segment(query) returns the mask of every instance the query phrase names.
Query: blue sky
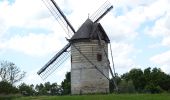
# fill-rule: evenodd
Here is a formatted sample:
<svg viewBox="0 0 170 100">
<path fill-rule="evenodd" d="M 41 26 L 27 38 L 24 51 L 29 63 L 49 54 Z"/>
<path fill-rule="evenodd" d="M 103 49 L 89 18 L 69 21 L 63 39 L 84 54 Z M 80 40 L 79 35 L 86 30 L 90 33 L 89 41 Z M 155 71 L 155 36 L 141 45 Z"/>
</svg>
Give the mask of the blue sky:
<svg viewBox="0 0 170 100">
<path fill-rule="evenodd" d="M 105 16 L 100 22 L 104 28 L 110 38 L 113 52 L 116 71 L 120 75 L 128 71 L 132 68 L 139 68 L 143 69 L 147 67 L 158 67 L 167 73 L 170 73 L 170 5 L 170 0 L 110 0 L 114 7 L 114 9 Z M 68 42 L 64 39 L 68 37 L 64 30 L 60 26 L 58 23 L 45 6 L 41 0 L 0 0 L 0 60 L 5 60 L 13 62 L 19 67 L 28 73 L 23 81 L 29 84 L 34 83 L 34 84 L 47 81 L 60 83 L 65 76 L 65 72 L 70 71 L 70 60 L 67 61 L 48 78 L 45 80 L 43 80 L 35 73 Z M 76 30 L 88 18 L 88 14 L 91 14 L 106 1 L 104 0 L 81 0 L 55 0 L 61 8 L 68 18 Z"/>
</svg>

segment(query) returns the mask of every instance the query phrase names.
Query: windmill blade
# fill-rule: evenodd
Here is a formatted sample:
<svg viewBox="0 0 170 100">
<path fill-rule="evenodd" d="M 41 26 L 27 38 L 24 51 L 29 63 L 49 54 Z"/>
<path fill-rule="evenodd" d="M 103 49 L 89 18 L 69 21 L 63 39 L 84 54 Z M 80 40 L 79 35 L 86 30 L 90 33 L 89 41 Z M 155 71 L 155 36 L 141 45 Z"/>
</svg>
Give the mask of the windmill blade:
<svg viewBox="0 0 170 100">
<path fill-rule="evenodd" d="M 39 75 L 43 78 L 41 79 L 45 79 L 51 74 L 62 64 L 63 64 L 64 60 L 65 62 L 66 60 L 70 55 L 70 50 L 68 50 L 70 46 L 70 43 L 68 43 L 65 47 L 58 52 L 53 58 L 40 69 L 37 73 Z"/>
<path fill-rule="evenodd" d="M 64 14 L 54 0 L 42 0 L 46 6 L 55 18 L 58 22 L 69 37 L 70 38 L 75 32 L 75 31 L 73 27 Z"/>
<path fill-rule="evenodd" d="M 95 24 L 97 22 L 105 16 L 113 7 L 109 1 L 106 1 L 97 11 L 90 16 L 90 18 Z"/>
</svg>

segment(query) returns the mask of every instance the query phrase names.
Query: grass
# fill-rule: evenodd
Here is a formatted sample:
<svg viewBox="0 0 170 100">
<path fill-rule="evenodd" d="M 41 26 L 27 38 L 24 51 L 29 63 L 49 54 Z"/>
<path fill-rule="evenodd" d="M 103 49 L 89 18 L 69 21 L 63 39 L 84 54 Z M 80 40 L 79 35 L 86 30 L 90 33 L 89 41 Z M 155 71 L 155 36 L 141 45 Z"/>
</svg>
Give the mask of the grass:
<svg viewBox="0 0 170 100">
<path fill-rule="evenodd" d="M 170 100 L 170 94 L 109 94 L 107 95 L 84 95 L 78 96 L 80 95 L 66 96 L 38 96 L 20 97 L 13 99 L 15 100 Z"/>
<path fill-rule="evenodd" d="M 9 95 L 5 94 L 0 94 L 0 100 L 13 100 L 13 99 L 21 97 L 21 95 L 19 94 L 7 94 Z"/>
</svg>

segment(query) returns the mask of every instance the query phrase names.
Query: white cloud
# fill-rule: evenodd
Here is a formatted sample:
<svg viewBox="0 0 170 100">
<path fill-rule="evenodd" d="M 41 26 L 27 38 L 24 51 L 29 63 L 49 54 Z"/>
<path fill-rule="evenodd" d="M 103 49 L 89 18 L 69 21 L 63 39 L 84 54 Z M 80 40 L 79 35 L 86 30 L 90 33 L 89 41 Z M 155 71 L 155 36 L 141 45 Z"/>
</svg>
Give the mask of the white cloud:
<svg viewBox="0 0 170 100">
<path fill-rule="evenodd" d="M 162 44 L 164 46 L 170 46 L 170 37 L 165 37 L 164 39 L 163 37 Z"/>
<path fill-rule="evenodd" d="M 170 72 L 170 66 L 169 68 L 170 64 L 170 51 L 165 51 L 167 52 L 164 52 L 160 54 L 158 54 L 150 58 L 150 61 L 155 64 L 156 64 L 157 67 L 159 67 L 165 72 L 169 74 Z"/>
<path fill-rule="evenodd" d="M 105 0 L 82 0 L 84 1 L 76 0 L 68 0 L 68 5 L 70 6 L 66 9 L 72 9 L 72 13 L 67 16 L 68 18 L 75 28 L 76 29 L 78 29 L 81 25 L 88 17 L 89 14 L 90 16 L 105 2 Z"/>
<path fill-rule="evenodd" d="M 154 26 L 150 29 L 149 28 L 148 34 L 154 37 L 163 37 L 170 36 L 170 27 L 169 29 L 170 25 L 166 24 L 170 22 L 169 18 L 170 20 L 170 15 L 169 15 L 166 13 L 163 17 L 157 20 L 156 21 Z"/>
<path fill-rule="evenodd" d="M 136 1 L 132 0 L 112 0 L 112 1 L 115 6 L 122 7 L 129 7 L 134 8 L 141 5 L 148 5 L 152 4 L 155 0 L 146 0 L 148 1 L 144 0 L 134 0 Z M 116 3 L 116 4 L 115 5 L 115 3 Z"/>
<path fill-rule="evenodd" d="M 169 14 L 170 10 L 170 1 L 168 0 L 157 0 L 157 2 L 153 3 L 150 7 L 146 8 L 145 13 L 147 17 L 148 18 L 152 20 L 155 20 L 154 26 L 149 28 L 148 29 L 147 35 L 148 34 L 154 37 L 165 37 L 170 35 L 170 12 Z"/>
<path fill-rule="evenodd" d="M 150 5 L 150 6 L 145 7 L 144 11 L 145 9 L 144 13 L 146 17 L 150 20 L 154 20 L 163 15 L 165 14 L 163 13 L 166 13 L 168 11 L 170 2 L 167 0 L 158 0 L 156 1 L 151 4 Z"/>
<path fill-rule="evenodd" d="M 118 40 L 122 41 L 126 40 L 130 41 L 137 37 L 138 33 L 138 29 L 140 28 L 142 24 L 148 21 L 152 21 L 159 18 L 159 17 L 164 15 L 168 10 L 167 10 L 169 6 L 168 1 L 164 0 L 158 0 L 154 2 L 153 1 L 155 0 L 145 1 L 141 0 L 137 0 L 132 2 L 132 0 L 120 0 L 122 1 L 117 1 L 115 2 L 117 5 L 115 5 L 115 9 L 112 11 L 117 10 L 117 13 L 115 13 L 114 18 L 112 14 L 109 14 L 101 21 L 106 30 L 110 35 L 112 40 Z M 121 15 L 117 16 L 117 14 L 122 13 L 118 10 L 124 8 L 125 6 L 125 9 Z M 153 34 L 158 31 L 154 29 L 152 30 L 156 32 L 150 32 L 149 30 L 148 34 Z M 161 30 L 164 30 L 162 27 L 161 28 Z M 159 8 L 160 6 L 160 9 L 156 9 Z M 119 3 L 121 5 L 118 5 Z M 160 23 L 157 24 L 160 25 Z M 162 21 L 162 18 L 161 19 Z"/>
<path fill-rule="evenodd" d="M 117 73 L 121 74 L 128 71 L 130 69 L 136 65 L 133 59 L 133 58 L 132 54 L 135 53 L 135 49 L 131 44 L 123 43 L 118 43 L 114 42 L 110 45 L 112 45 L 112 47 L 114 62 L 115 68 Z"/>
<path fill-rule="evenodd" d="M 29 85 L 34 84 L 38 84 L 46 82 L 42 80 L 40 76 L 39 77 L 36 71 L 39 69 L 35 69 L 31 71 L 28 72 L 30 73 L 26 73 L 26 75 L 24 79 L 19 83 L 18 83 L 19 85 L 22 81 L 23 82 L 27 84 L 31 84 Z"/>
<path fill-rule="evenodd" d="M 31 72 L 30 70 L 28 74 L 27 72 L 25 77 L 19 84 L 22 82 L 24 82 L 28 84 L 35 84 L 33 85 L 47 82 L 52 82 L 50 83 L 57 82 L 59 84 L 62 82 L 65 77 L 66 72 L 70 72 L 71 67 L 70 63 L 70 59 L 66 59 L 68 60 L 64 62 L 66 63 L 64 63 L 58 68 L 49 76 L 45 79 L 42 79 L 37 73 L 37 72 L 40 68 L 37 69 L 36 67 L 36 69 L 34 68 L 33 67 Z"/>
<path fill-rule="evenodd" d="M 10 5 L 8 1 L 0 2 L 1 3 L 0 10 L 0 14 L 3 16 L 1 16 L 4 20 L 6 24 L 10 27 L 11 26 L 16 26 L 20 27 L 18 26 L 26 27 L 27 23 L 31 20 L 29 19 L 36 20 L 40 18 L 40 17 L 37 16 L 44 14 L 43 10 L 44 11 L 47 11 L 43 4 L 41 0 L 14 0 L 16 1 L 12 4 L 11 3 Z M 46 12 L 45 13 L 45 14 L 49 14 Z"/>
<path fill-rule="evenodd" d="M 124 41 L 130 41 L 134 39 L 137 35 L 139 33 L 135 32 L 135 27 L 134 29 L 130 28 L 134 25 L 131 25 L 134 23 L 126 20 L 127 19 L 126 16 L 114 17 L 110 15 L 111 16 L 104 16 L 106 17 L 102 20 L 101 21 L 102 25 L 105 29 L 108 35 L 109 37 L 110 35 L 111 40 Z"/>
<path fill-rule="evenodd" d="M 61 42 L 57 36 L 58 35 L 53 33 L 49 34 L 45 35 L 46 34 L 35 34 L 31 33 L 26 36 L 16 36 L 7 41 L 5 45 L 6 45 L 6 48 L 22 52 L 26 54 L 28 54 L 34 56 L 42 56 L 58 50 L 62 48 L 64 43 L 66 44 L 68 42 L 64 42 L 63 44 L 62 40 Z"/>
<path fill-rule="evenodd" d="M 170 74 L 170 70 L 169 65 L 165 64 L 165 65 L 160 66 L 161 70 L 167 73 L 168 74 Z"/>
<path fill-rule="evenodd" d="M 14 3 L 9 5 L 9 1 L 4 1 L 0 2 L 0 23 L 1 21 L 0 28 L 0 49 L 3 50 L 7 49 L 14 50 L 25 53 L 25 54 L 37 56 L 42 56 L 48 54 L 48 53 L 56 51 L 60 49 L 67 43 L 64 37 L 67 35 L 65 33 L 60 26 L 50 13 L 41 0 L 15 0 L 15 2 Z M 27 29 L 31 31 L 24 34 L 18 33 L 8 30 L 12 27 L 17 27 Z M 44 29 L 49 31 L 51 33 L 35 33 L 31 32 L 32 30 L 33 29 Z M 13 37 L 6 38 L 4 35 L 5 35 L 7 30 L 10 31 L 10 34 L 18 34 L 16 35 L 12 35 Z"/>
<path fill-rule="evenodd" d="M 167 52 L 164 52 L 160 54 L 158 54 L 150 58 L 150 62 L 151 61 L 156 64 L 166 65 L 170 65 L 170 51 L 165 51 Z"/>
<path fill-rule="evenodd" d="M 135 0 L 137 1 L 129 0 L 123 0 L 119 1 L 113 1 L 115 5 L 115 9 L 112 10 L 118 12 L 113 14 L 115 14 L 114 17 L 110 13 L 109 17 L 108 14 L 105 19 L 102 20 L 102 22 L 106 30 L 108 30 L 108 33 L 110 33 L 113 40 L 128 40 L 132 40 L 138 36 L 136 35 L 140 34 L 137 32 L 141 25 L 146 22 L 149 21 L 154 21 L 156 20 L 154 27 L 151 27 L 149 26 L 147 33 L 152 36 L 162 36 L 163 34 L 168 35 L 170 32 L 169 33 L 170 26 L 168 20 L 169 22 L 169 16 L 170 8 L 169 6 L 170 2 L 167 0 L 156 0 L 158 1 L 152 0 L 147 1 L 143 0 Z M 118 16 L 116 15 L 120 13 L 119 10 L 119 9 L 123 9 L 123 14 L 122 14 Z"/>
</svg>

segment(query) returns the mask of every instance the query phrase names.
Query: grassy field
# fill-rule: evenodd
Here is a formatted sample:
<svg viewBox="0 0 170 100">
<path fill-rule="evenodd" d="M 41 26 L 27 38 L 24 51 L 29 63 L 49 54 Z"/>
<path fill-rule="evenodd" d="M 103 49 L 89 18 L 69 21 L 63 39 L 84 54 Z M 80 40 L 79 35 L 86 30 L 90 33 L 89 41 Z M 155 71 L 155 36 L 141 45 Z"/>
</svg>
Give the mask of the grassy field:
<svg viewBox="0 0 170 100">
<path fill-rule="evenodd" d="M 85 95 L 77 96 L 79 95 L 69 96 L 40 96 L 30 97 L 32 96 L 26 97 L 18 97 L 14 99 L 11 100 L 170 100 L 170 94 L 110 94 L 108 95 Z"/>
</svg>

